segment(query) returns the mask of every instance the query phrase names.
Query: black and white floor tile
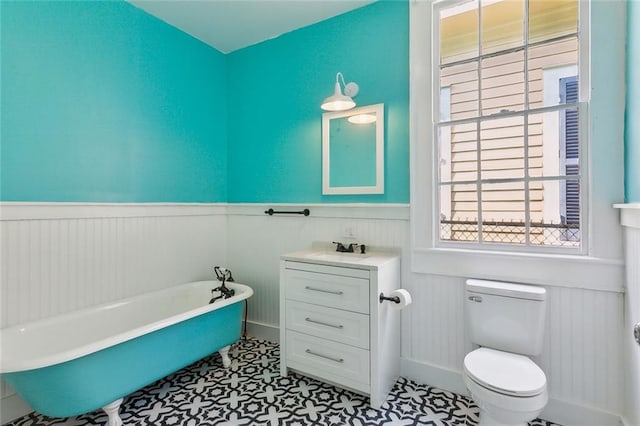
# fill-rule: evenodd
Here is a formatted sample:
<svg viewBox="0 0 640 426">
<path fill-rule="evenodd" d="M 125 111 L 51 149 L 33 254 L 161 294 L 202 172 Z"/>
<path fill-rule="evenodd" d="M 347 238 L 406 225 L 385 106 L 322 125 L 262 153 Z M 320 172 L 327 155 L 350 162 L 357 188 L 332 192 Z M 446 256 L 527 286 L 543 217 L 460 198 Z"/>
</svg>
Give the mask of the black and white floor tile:
<svg viewBox="0 0 640 426">
<path fill-rule="evenodd" d="M 337 425 L 431 425 L 436 426 L 477 425 L 479 410 L 469 398 L 400 378 L 380 410 L 370 408 L 366 397 L 296 374 L 280 378 L 278 344 L 248 338 L 235 344 L 230 352 L 233 361 L 230 369 L 223 369 L 219 354 L 212 355 L 125 398 L 120 413 L 125 425 L 155 426 L 264 425 L 274 426 Z M 34 413 L 14 421 L 10 426 L 39 426 L 62 425 L 77 426 L 104 425 L 107 418 L 103 411 L 99 411 L 68 419 L 53 419 Z M 538 419 L 529 425 L 542 426 L 554 426 L 554 424 Z"/>
</svg>

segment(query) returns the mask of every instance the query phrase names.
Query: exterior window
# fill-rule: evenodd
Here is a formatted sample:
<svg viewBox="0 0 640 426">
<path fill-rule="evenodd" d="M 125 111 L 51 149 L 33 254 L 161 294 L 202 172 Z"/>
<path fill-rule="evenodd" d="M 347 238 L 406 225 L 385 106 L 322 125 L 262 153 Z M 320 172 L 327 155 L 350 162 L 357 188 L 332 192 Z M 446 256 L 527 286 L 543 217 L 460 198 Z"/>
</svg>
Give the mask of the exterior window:
<svg viewBox="0 0 640 426">
<path fill-rule="evenodd" d="M 492 248 L 502 244 L 511 247 L 565 247 L 573 251 L 581 249 L 584 199 L 581 189 L 586 180 L 579 164 L 582 151 L 585 103 L 579 98 L 579 65 L 580 41 L 578 0 L 470 0 L 436 2 L 432 17 L 435 39 L 433 57 L 434 98 L 433 109 L 436 151 L 438 227 L 435 233 L 437 245 L 465 244 Z"/>
</svg>

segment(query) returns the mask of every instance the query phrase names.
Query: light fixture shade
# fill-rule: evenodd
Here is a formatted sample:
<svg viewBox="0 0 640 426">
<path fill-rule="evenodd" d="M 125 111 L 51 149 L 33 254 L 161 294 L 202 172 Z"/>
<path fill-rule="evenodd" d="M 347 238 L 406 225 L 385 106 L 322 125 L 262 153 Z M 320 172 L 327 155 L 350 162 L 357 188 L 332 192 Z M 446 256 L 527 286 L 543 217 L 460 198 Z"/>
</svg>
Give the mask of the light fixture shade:
<svg viewBox="0 0 640 426">
<path fill-rule="evenodd" d="M 326 98 L 321 105 L 321 109 L 328 111 L 340 111 L 347 110 L 352 108 L 356 105 L 352 98 L 343 94 L 340 87 L 340 83 L 336 81 L 333 95 Z"/>
<path fill-rule="evenodd" d="M 348 122 L 355 124 L 368 124 L 373 123 L 377 121 L 377 118 L 375 114 L 360 114 L 356 115 L 353 115 L 347 118 Z"/>
</svg>

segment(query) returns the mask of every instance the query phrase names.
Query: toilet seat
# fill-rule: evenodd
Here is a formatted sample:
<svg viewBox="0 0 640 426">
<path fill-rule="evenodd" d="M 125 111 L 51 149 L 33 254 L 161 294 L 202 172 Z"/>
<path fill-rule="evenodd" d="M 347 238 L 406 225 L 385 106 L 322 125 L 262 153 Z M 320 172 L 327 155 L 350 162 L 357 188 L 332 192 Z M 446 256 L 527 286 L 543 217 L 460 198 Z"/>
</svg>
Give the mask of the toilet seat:
<svg viewBox="0 0 640 426">
<path fill-rule="evenodd" d="M 496 350 L 488 348 L 479 348 L 467 354 L 464 360 L 464 372 L 479 385 L 488 389 L 505 395 L 517 397 L 531 397 L 543 393 L 546 389 L 546 377 L 544 373 L 532 360 L 525 356 Z"/>
</svg>

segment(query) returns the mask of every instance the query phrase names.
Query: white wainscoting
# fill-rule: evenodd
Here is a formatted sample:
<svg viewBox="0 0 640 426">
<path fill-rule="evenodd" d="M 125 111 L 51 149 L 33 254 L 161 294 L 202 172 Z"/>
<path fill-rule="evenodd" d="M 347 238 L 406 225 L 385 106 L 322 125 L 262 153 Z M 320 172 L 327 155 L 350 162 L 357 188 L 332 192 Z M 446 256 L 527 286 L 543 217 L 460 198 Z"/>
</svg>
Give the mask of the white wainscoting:
<svg viewBox="0 0 640 426">
<path fill-rule="evenodd" d="M 243 204 L 183 207 L 182 213 L 159 214 L 163 206 L 67 206 L 67 212 L 57 210 L 52 220 L 34 212 L 51 206 L 20 206 L 33 212 L 22 221 L 17 209 L 10 215 L 2 204 L 2 322 L 3 326 L 136 294 L 190 280 L 209 278 L 213 264 L 225 264 L 232 269 L 236 280 L 251 285 L 255 293 L 249 301 L 249 329 L 276 338 L 279 318 L 279 256 L 284 253 L 308 247 L 315 241 L 355 241 L 378 247 L 401 248 L 403 285 L 413 294 L 414 303 L 402 313 L 402 340 L 403 374 L 415 380 L 464 393 L 461 377 L 462 360 L 471 347 L 465 332 L 463 301 L 464 278 L 409 273 L 409 207 L 404 205 L 289 205 Z M 602 425 L 617 421 L 623 409 L 622 331 L 624 298 L 622 293 L 547 286 L 549 292 L 548 331 L 544 354 L 537 360 L 547 374 L 551 398 L 546 418 L 567 424 L 581 424 L 585 418 L 597 418 Z M 266 216 L 263 211 L 271 207 L 277 210 L 311 209 L 311 215 Z M 115 216 L 99 211 L 103 208 L 113 213 L 120 209 Z"/>
<path fill-rule="evenodd" d="M 621 353 L 620 344 L 622 324 L 623 293 L 597 291 L 559 287 L 546 287 L 548 292 L 547 328 L 544 352 L 535 360 L 546 373 L 552 403 L 544 413 L 543 417 L 565 424 L 586 424 L 582 421 L 598 414 L 593 411 L 603 411 L 599 416 L 600 422 L 587 424 L 606 424 L 617 425 L 623 399 L 622 385 L 624 373 L 620 367 Z M 412 291 L 415 303 L 404 312 L 411 315 L 412 331 L 403 330 L 403 338 L 411 342 L 410 348 L 403 347 L 403 373 L 410 378 L 459 392 L 465 392 L 461 375 L 463 358 L 473 348 L 465 332 L 464 307 L 464 278 L 448 277 L 432 275 L 413 275 Z M 576 405 L 589 414 L 579 413 L 574 408 L 566 411 L 567 405 Z"/>
<path fill-rule="evenodd" d="M 408 207 L 374 206 L 368 208 L 345 206 L 280 206 L 284 210 L 297 210 L 307 207 L 311 209 L 311 216 L 268 216 L 263 213 L 271 205 L 231 205 L 228 210 L 229 241 L 228 252 L 229 264 L 238 280 L 253 285 L 255 294 L 249 302 L 249 326 L 262 335 L 277 338 L 279 277 L 278 262 L 280 254 L 309 247 L 314 241 L 347 240 L 346 235 L 351 231 L 350 241 L 359 241 L 369 245 L 401 248 L 403 255 L 403 287 L 412 292 L 414 303 L 402 312 L 402 351 L 404 375 L 415 380 L 459 392 L 466 392 L 461 375 L 463 357 L 473 347 L 466 336 L 463 304 L 464 278 L 410 273 L 408 253 L 409 241 Z M 620 367 L 622 356 L 620 349 L 624 293 L 548 286 L 549 300 L 546 343 L 544 352 L 537 360 L 548 376 L 551 401 L 545 414 L 548 419 L 569 424 L 617 425 L 622 408 L 622 392 L 623 372 Z M 607 288 L 623 288 L 622 283 Z"/>
<path fill-rule="evenodd" d="M 0 328 L 22 323 L 167 287 L 186 282 L 213 278 L 213 265 L 226 263 L 227 228 L 226 223 L 226 206 L 212 205 L 140 204 L 1 203 L 0 228 Z M 11 407 L 5 405 L 3 400 L 2 422 L 9 420 L 5 415 L 11 415 Z M 3 384 L 1 397 L 9 396 L 12 392 Z"/>
<path fill-rule="evenodd" d="M 229 237 L 228 248 L 229 267 L 234 271 L 236 281 L 250 283 L 254 290 L 254 295 L 249 301 L 249 317 L 252 322 L 278 328 L 279 314 L 279 258 L 281 254 L 307 248 L 315 241 L 344 241 L 359 242 L 380 247 L 398 247 L 403 248 L 406 244 L 407 234 L 408 206 L 371 206 L 367 208 L 360 206 L 328 206 L 229 205 L 228 232 Z M 280 215 L 268 216 L 263 212 L 271 206 L 275 210 L 297 211 L 309 207 L 312 214 L 308 217 L 297 215 Z"/>
<path fill-rule="evenodd" d="M 640 321 L 640 203 L 617 205 L 621 210 L 621 221 L 625 230 L 626 274 L 626 281 L 624 329 L 622 339 L 622 346 L 624 353 L 625 367 L 629 370 L 626 376 L 625 391 L 624 421 L 627 426 L 640 425 L 640 347 L 633 338 L 633 326 Z"/>
</svg>

